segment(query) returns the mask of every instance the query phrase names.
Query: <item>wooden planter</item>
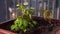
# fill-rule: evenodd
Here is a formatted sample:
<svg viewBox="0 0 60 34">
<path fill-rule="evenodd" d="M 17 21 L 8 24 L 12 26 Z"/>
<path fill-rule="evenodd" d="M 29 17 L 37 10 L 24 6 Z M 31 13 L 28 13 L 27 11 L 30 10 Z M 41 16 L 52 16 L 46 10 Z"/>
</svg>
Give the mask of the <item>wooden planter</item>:
<svg viewBox="0 0 60 34">
<path fill-rule="evenodd" d="M 57 26 L 59 26 L 60 27 L 60 20 L 57 20 L 57 19 L 51 19 L 51 22 L 53 22 L 54 25 L 52 29 L 53 29 L 52 31 L 49 30 L 49 28 L 50 26 L 45 26 L 45 24 L 47 24 L 47 23 L 45 23 L 46 21 L 44 20 L 44 18 L 41 17 L 33 16 L 33 20 L 36 20 L 38 24 L 36 25 L 36 27 L 40 27 L 37 30 L 34 30 L 34 31 L 29 31 L 29 32 L 26 32 L 26 34 L 50 34 L 51 33 L 51 34 L 55 32 L 54 30 L 55 27 L 57 27 L 57 30 L 58 30 L 58 27 Z M 9 33 L 9 34 L 16 34 L 17 33 L 10 30 L 10 26 L 13 24 L 14 20 L 10 20 L 2 23 L 0 23 L 0 32 L 1 34 L 8 34 Z M 41 22 L 44 22 L 44 23 Z M 44 23 L 45 23 L 45 24 Z M 52 32 L 52 33 L 51 32 Z"/>
</svg>

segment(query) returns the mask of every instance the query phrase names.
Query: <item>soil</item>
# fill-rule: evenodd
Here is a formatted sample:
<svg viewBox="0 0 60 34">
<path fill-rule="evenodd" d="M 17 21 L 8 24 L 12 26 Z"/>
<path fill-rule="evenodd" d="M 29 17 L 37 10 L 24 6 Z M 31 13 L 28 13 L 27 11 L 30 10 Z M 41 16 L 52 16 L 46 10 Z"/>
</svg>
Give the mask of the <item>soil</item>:
<svg viewBox="0 0 60 34">
<path fill-rule="evenodd" d="M 59 24 L 60 24 L 60 22 L 59 21 L 59 20 L 52 19 L 51 23 L 52 21 L 52 25 L 47 21 L 43 19 L 45 18 L 39 17 L 35 17 L 37 16 L 33 17 L 34 18 L 32 19 L 37 21 L 37 25 L 31 30 L 27 30 L 27 32 L 25 33 L 22 32 L 24 31 L 20 30 L 18 32 L 16 31 L 11 31 L 10 27 L 14 22 L 14 20 L 7 21 L 7 22 L 0 24 L 0 28 L 3 29 L 16 33 L 20 34 L 50 34 L 50 32 L 51 32 L 55 29 L 53 29 L 55 26 L 60 26 Z M 58 24 L 57 22 L 58 22 L 59 22 Z"/>
</svg>

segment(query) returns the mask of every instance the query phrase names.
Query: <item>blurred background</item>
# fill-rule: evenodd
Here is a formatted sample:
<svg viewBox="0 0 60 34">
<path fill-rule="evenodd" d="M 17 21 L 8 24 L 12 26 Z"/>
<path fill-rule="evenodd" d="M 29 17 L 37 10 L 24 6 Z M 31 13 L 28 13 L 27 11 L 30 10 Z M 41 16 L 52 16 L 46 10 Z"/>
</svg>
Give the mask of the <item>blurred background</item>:
<svg viewBox="0 0 60 34">
<path fill-rule="evenodd" d="M 0 22 L 2 22 L 13 19 L 20 15 L 21 13 L 21 11 L 16 10 L 16 9 L 18 5 L 16 5 L 22 3 L 27 9 L 31 9 L 30 8 L 34 10 L 34 16 L 44 17 L 43 16 L 43 10 L 49 10 L 52 14 L 53 19 L 60 19 L 60 3 L 59 5 L 60 1 L 60 0 L 0 0 Z"/>
</svg>

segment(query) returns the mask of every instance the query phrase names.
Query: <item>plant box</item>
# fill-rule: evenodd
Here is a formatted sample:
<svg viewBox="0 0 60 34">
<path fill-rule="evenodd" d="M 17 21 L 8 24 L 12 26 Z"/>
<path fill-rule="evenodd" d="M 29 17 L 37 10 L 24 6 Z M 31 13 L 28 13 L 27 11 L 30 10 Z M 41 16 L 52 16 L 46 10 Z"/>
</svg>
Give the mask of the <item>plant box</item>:
<svg viewBox="0 0 60 34">
<path fill-rule="evenodd" d="M 33 18 L 31 19 L 36 20 L 38 24 L 36 25 L 36 28 L 34 28 L 34 30 L 31 31 L 27 31 L 26 34 L 50 34 L 48 32 L 50 32 L 50 30 L 49 30 L 50 26 L 48 26 L 48 23 L 45 23 L 46 22 L 43 17 L 37 17 L 37 16 L 33 16 Z M 10 32 L 9 34 L 15 34 L 19 32 L 16 32 L 16 31 L 11 31 L 10 27 L 11 27 L 11 25 L 14 23 L 14 20 L 9 20 L 0 24 L 0 27 L 1 29 L 0 29 L 0 32 L 3 31 L 2 34 L 4 34 L 4 32 L 7 32 L 7 34 L 8 34 L 8 32 Z M 51 19 L 52 24 L 53 23 L 54 26 L 53 26 L 53 30 L 52 31 L 53 31 L 56 26 L 60 26 L 60 20 L 57 20 L 57 19 Z M 23 34 L 22 31 L 20 33 Z M 38 28 L 37 30 L 36 28 Z M 44 23 L 43 23 L 44 22 Z M 47 24 L 47 25 L 46 25 Z"/>
</svg>

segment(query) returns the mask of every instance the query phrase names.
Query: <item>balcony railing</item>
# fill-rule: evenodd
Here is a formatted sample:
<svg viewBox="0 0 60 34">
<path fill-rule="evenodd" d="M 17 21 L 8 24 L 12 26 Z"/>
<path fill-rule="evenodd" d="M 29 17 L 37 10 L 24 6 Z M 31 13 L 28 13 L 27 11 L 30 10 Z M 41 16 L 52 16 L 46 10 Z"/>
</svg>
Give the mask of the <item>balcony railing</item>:
<svg viewBox="0 0 60 34">
<path fill-rule="evenodd" d="M 5 20 L 4 21 L 8 20 L 8 19 L 12 19 L 12 16 L 17 17 L 21 12 L 16 10 L 17 6 L 16 5 L 17 5 L 17 3 L 22 3 L 26 8 L 31 8 L 32 7 L 32 9 L 34 9 L 35 10 L 35 13 L 34 13 L 35 16 L 40 16 L 43 17 L 43 10 L 50 10 L 52 12 L 52 15 L 54 19 L 60 19 L 60 10 L 59 10 L 60 9 L 60 4 L 59 3 L 60 3 L 60 0 L 3 0 L 0 2 L 1 5 L 0 6 L 2 6 L 2 8 L 5 8 L 5 9 L 3 9 L 4 11 L 2 11 L 0 10 L 0 12 L 1 13 L 0 16 L 1 16 L 0 18 L 0 20 L 2 20 L 2 18 L 1 17 L 5 18 Z M 9 11 L 9 6 L 12 9 L 12 13 Z M 13 15 L 15 14 L 16 16 Z M 5 17 L 3 17 L 4 15 Z M 4 12 L 4 11 L 6 11 Z M 15 13 L 13 14 L 13 13 Z M 4 6 L 3 5 L 4 5 Z M 2 16 L 1 15 L 2 15 Z M 5 15 L 6 15 L 6 16 Z"/>
</svg>

